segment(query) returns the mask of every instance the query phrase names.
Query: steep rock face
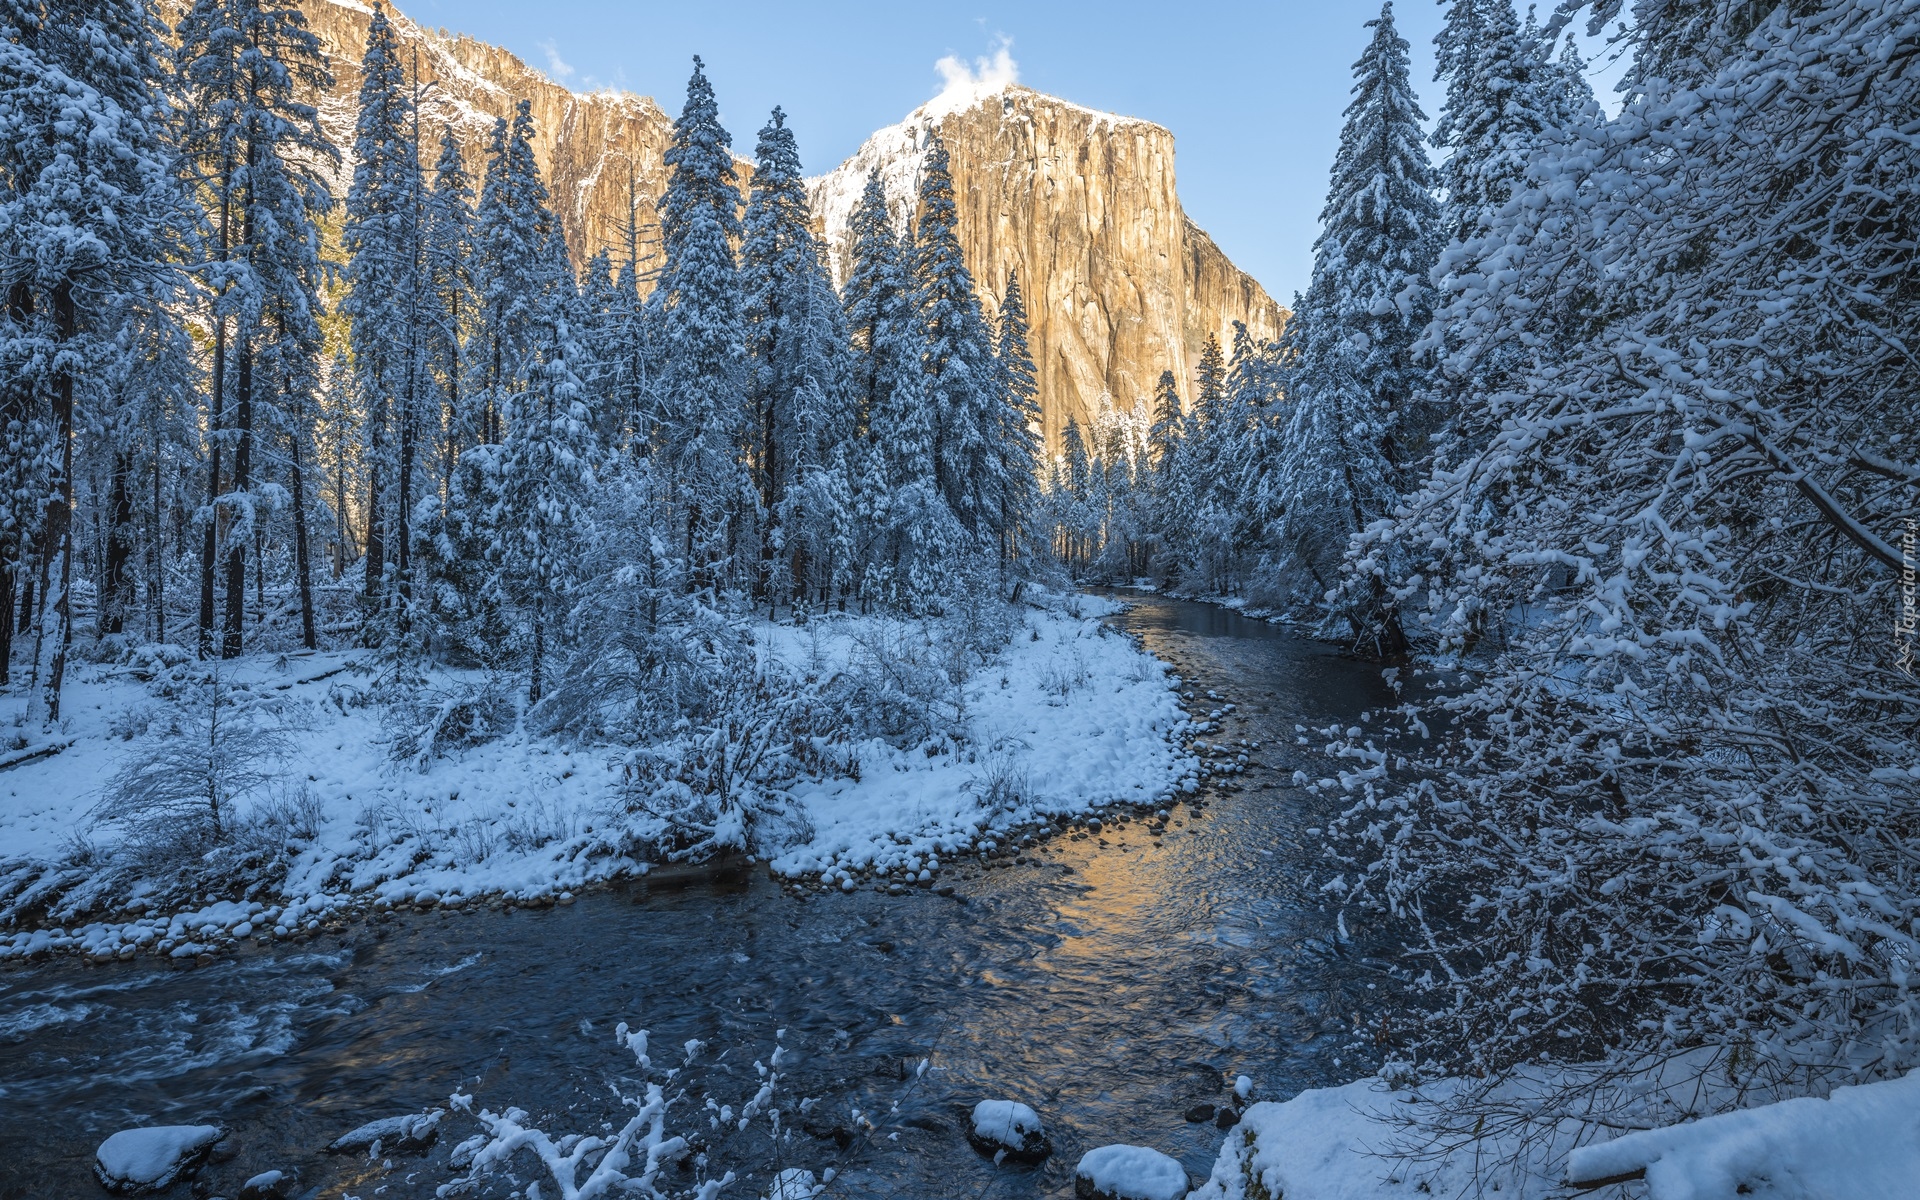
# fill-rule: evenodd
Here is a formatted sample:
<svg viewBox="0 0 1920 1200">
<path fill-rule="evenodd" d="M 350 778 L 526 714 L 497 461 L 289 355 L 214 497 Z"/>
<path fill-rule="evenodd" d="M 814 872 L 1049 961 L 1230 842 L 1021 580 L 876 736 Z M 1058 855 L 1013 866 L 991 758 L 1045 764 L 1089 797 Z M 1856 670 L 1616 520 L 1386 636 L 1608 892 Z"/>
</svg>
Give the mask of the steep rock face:
<svg viewBox="0 0 1920 1200">
<path fill-rule="evenodd" d="M 847 163 L 811 183 L 814 207 L 825 228 L 837 277 L 844 278 L 848 260 L 847 224 L 870 171 L 879 170 L 898 221 L 910 211 L 929 130 L 938 129 L 950 152 L 962 244 L 982 295 L 998 300 L 1010 268 L 1018 270 L 1029 313 L 1046 433 L 1055 447 L 1069 416 L 1087 425 L 1106 403 L 1124 410 L 1150 395 L 1161 371 L 1171 369 L 1190 397 L 1194 369 L 1209 333 L 1230 346 L 1232 321 L 1244 321 L 1258 339 L 1276 338 L 1287 315 L 1251 277 L 1240 271 L 1182 211 L 1175 184 L 1173 136 L 1157 124 L 1095 111 L 1014 85 L 944 110 L 932 104 L 874 135 Z"/>
<path fill-rule="evenodd" d="M 1154 123 L 1094 111 L 1017 86 L 922 107 L 903 122 L 875 133 L 854 157 L 810 183 L 815 212 L 828 238 L 837 279 L 845 279 L 846 225 L 870 169 L 880 169 L 898 220 L 906 222 L 929 129 L 939 127 L 950 148 L 963 247 L 990 312 L 1001 295 L 1009 268 L 1018 268 L 1027 299 L 1045 430 L 1055 447 L 1070 416 L 1087 425 L 1107 402 L 1126 410 L 1150 394 L 1161 370 L 1172 369 L 1188 396 L 1200 351 L 1210 332 L 1229 345 L 1232 321 L 1243 320 L 1258 338 L 1276 337 L 1287 315 L 1183 214 L 1175 188 L 1173 136 Z M 410 74 L 420 80 L 425 166 L 432 164 L 441 127 L 455 127 L 477 181 L 489 129 L 524 97 L 536 122 L 535 149 L 577 264 L 604 247 L 624 259 L 631 211 L 643 272 L 657 264 L 657 204 L 664 191 L 672 117 L 651 99 L 620 92 L 573 93 L 505 51 L 461 35 L 426 29 L 389 8 Z M 327 133 L 348 153 L 353 145 L 360 72 L 372 7 L 357 0 L 299 0 L 328 57 L 336 83 L 318 102 Z M 352 163 L 343 161 L 335 192 L 344 197 Z"/>
<path fill-rule="evenodd" d="M 577 264 L 600 248 L 613 248 L 623 258 L 630 202 L 642 240 L 639 251 L 643 259 L 658 251 L 650 231 L 668 175 L 662 158 L 670 143 L 672 120 L 652 99 L 610 90 L 577 95 L 501 49 L 461 35 L 425 29 L 389 7 L 409 78 L 419 80 L 424 166 L 432 167 L 442 127 L 453 125 L 478 188 L 487 136 L 496 118 L 511 118 L 518 99 L 529 100 L 536 133 L 534 149 Z M 326 132 L 343 151 L 343 161 L 334 192 L 343 197 L 352 173 L 350 158 L 371 6 L 354 0 L 301 0 L 300 6 L 323 43 L 335 82 L 328 95 L 317 98 Z"/>
</svg>

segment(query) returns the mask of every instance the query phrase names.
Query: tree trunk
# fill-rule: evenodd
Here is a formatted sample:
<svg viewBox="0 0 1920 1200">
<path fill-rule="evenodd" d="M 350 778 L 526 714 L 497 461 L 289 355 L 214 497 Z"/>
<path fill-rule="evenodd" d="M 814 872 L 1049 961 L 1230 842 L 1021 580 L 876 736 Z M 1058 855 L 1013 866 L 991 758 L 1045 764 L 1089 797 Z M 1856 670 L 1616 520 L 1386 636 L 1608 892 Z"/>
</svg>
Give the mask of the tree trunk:
<svg viewBox="0 0 1920 1200">
<path fill-rule="evenodd" d="M 296 581 L 301 611 L 302 645 L 309 650 L 317 649 L 317 634 L 312 587 L 306 504 L 300 430 L 297 426 L 289 430 L 290 479 L 293 507 Z"/>
<path fill-rule="evenodd" d="M 415 421 L 418 353 L 411 351 L 407 375 L 408 381 L 399 416 L 399 439 L 393 536 L 396 571 L 395 584 L 395 627 L 397 636 L 403 640 L 410 632 L 409 612 L 411 601 L 410 571 L 412 480 L 415 452 Z"/>
<path fill-rule="evenodd" d="M 530 709 L 539 702 L 542 696 L 542 681 L 545 646 L 544 639 L 544 618 L 543 605 L 539 602 L 535 603 L 532 622 L 533 644 L 531 657 L 529 687 L 527 704 Z"/>
<path fill-rule="evenodd" d="M 157 435 L 153 444 L 153 481 L 152 531 L 149 547 L 152 558 L 151 593 L 155 643 L 166 642 L 165 597 L 165 562 L 164 517 L 162 505 L 162 463 Z"/>
<path fill-rule="evenodd" d="M 73 443 L 73 379 L 70 367 L 58 366 L 53 382 L 53 408 L 60 458 L 56 498 L 49 508 L 47 533 L 59 561 L 57 599 L 52 605 L 56 626 L 52 659 L 45 692 L 49 725 L 58 723 L 66 663 L 72 636 L 71 585 L 72 581 Z M 56 344 L 63 347 L 74 335 L 76 323 L 71 283 L 64 280 L 51 294 Z"/>
<path fill-rule="evenodd" d="M 114 453 L 109 502 L 109 523 L 100 593 L 99 630 L 102 635 L 116 635 L 125 632 L 125 611 L 132 598 L 133 580 L 129 567 L 133 554 L 133 533 L 134 511 L 129 482 L 133 469 L 131 453 L 125 450 Z"/>
<path fill-rule="evenodd" d="M 15 578 L 25 579 L 26 531 L 29 522 L 16 497 L 6 496 L 6 510 L 0 510 L 0 521 L 12 526 L 0 535 L 0 687 L 9 683 L 11 650 L 15 626 Z M 26 440 L 31 393 L 25 380 L 12 377 L 0 382 L 0 435 L 21 439 L 8 450 L 19 457 L 7 466 L 11 470 L 26 466 Z M 33 293 L 24 281 L 16 281 L 8 291 L 7 310 L 9 325 L 23 329 L 33 310 Z M 32 584 L 25 582 L 29 594 Z"/>
<path fill-rule="evenodd" d="M 251 482 L 253 347 L 251 332 L 243 327 L 237 332 L 236 427 L 239 435 L 235 444 L 231 488 L 235 495 L 249 491 Z M 221 658 L 235 658 L 242 652 L 244 623 L 246 540 L 233 529 L 234 519 L 229 517 Z"/>
</svg>

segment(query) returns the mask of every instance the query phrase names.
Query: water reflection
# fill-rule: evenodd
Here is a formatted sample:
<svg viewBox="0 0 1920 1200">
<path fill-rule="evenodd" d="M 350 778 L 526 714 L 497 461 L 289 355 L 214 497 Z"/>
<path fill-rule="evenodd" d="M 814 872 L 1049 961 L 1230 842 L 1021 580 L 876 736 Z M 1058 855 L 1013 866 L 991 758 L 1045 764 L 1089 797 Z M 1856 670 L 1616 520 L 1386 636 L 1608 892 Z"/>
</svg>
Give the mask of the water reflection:
<svg viewBox="0 0 1920 1200">
<path fill-rule="evenodd" d="M 823 1097 L 783 1153 L 792 1164 L 844 1171 L 832 1194 L 851 1197 L 1070 1196 L 1072 1164 L 1087 1147 L 1117 1140 L 1157 1145 L 1204 1177 L 1223 1134 L 1182 1114 L 1195 1104 L 1225 1102 L 1224 1080 L 1246 1072 L 1269 1098 L 1348 1075 L 1333 1064 L 1343 1032 L 1378 1003 L 1377 972 L 1338 953 L 1313 886 L 1310 827 L 1325 820 L 1328 802 L 1285 785 L 1297 765 L 1320 770 L 1294 743 L 1293 725 L 1348 721 L 1391 700 L 1377 670 L 1221 608 L 1146 597 L 1121 621 L 1197 689 L 1238 705 L 1210 738 L 1261 743 L 1243 789 L 1214 796 L 1201 813 L 1179 805 L 1161 838 L 1138 820 L 1050 844 L 1021 866 L 951 872 L 959 897 L 830 894 L 796 900 L 756 873 L 633 883 L 549 912 L 438 914 L 371 924 L 304 951 L 267 953 L 187 972 L 134 963 L 86 970 L 60 965 L 0 974 L 0 1197 L 91 1196 L 90 1152 L 106 1133 L 134 1122 L 219 1120 L 233 1128 L 239 1155 L 209 1177 L 230 1193 L 254 1171 L 295 1167 L 326 1196 L 384 1186 L 383 1197 L 432 1196 L 453 1137 L 424 1162 L 397 1159 L 395 1171 L 321 1157 L 315 1150 L 358 1122 L 440 1103 L 456 1087 L 487 1103 L 570 1113 L 565 1127 L 584 1131 L 616 1116 L 611 1023 L 623 1019 L 652 1029 L 656 1046 L 710 1043 L 696 1084 L 737 1105 L 782 1028 L 796 1095 Z M 986 1095 L 1025 1100 L 1047 1119 L 1057 1153 L 1038 1168 L 995 1167 L 968 1149 L 961 1134 L 967 1108 Z M 717 1145 L 715 1161 L 771 1160 L 767 1144 Z M 881 1114 L 871 1140 L 851 1135 L 851 1105 Z M 910 1067 L 925 1056 L 934 1068 L 916 1083 Z"/>
</svg>

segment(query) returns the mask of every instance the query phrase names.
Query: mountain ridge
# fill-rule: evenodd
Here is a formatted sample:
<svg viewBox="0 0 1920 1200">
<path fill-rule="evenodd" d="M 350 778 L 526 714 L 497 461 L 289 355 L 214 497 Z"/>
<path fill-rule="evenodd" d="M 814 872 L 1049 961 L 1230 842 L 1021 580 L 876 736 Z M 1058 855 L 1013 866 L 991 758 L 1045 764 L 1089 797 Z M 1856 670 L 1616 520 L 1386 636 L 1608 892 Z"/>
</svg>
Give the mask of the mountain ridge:
<svg viewBox="0 0 1920 1200">
<path fill-rule="evenodd" d="M 1194 366 L 1208 334 L 1230 343 L 1232 321 L 1244 321 L 1257 338 L 1277 337 L 1287 314 L 1184 213 L 1174 185 L 1172 133 L 1153 121 L 1106 113 L 1013 84 L 936 98 L 874 134 L 849 159 L 807 181 L 838 282 L 845 278 L 845 224 L 871 167 L 880 167 L 904 225 L 927 134 L 937 127 L 949 145 L 963 248 L 984 302 L 996 306 L 1010 268 L 1020 272 L 1032 326 L 1030 337 L 1046 436 L 1055 447 L 1069 418 L 1089 425 L 1107 405 L 1125 410 L 1150 396 L 1161 370 L 1171 370 L 1190 393 Z M 535 118 L 535 151 L 577 266 L 602 248 L 624 258 L 629 221 L 642 232 L 636 250 L 643 269 L 657 265 L 657 206 L 665 187 L 673 117 L 653 98 L 612 89 L 575 93 L 510 52 L 463 34 L 426 28 L 388 6 L 409 74 L 421 83 L 422 141 L 436 141 L 442 125 L 452 124 L 477 177 L 490 125 L 525 97 Z M 357 0 L 299 0 L 325 49 L 335 85 L 316 100 L 328 136 L 350 153 L 366 34 L 374 8 Z M 343 161 L 334 190 L 343 196 L 352 163 Z"/>
</svg>

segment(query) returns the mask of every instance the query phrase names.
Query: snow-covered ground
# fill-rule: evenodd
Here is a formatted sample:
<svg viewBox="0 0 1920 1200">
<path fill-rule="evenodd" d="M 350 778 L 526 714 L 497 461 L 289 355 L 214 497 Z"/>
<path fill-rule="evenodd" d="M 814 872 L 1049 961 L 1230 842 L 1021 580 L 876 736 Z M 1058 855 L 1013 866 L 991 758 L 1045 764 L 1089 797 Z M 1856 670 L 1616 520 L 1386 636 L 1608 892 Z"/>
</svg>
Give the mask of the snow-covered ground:
<svg viewBox="0 0 1920 1200">
<path fill-rule="evenodd" d="M 285 876 L 246 893 L 155 905 L 168 881 L 127 876 L 123 830 L 97 813 L 121 764 L 144 743 L 135 734 L 158 701 L 134 668 L 124 663 L 83 666 L 69 687 L 61 727 L 48 733 L 26 719 L 20 688 L 0 699 L 0 789 L 0 897 L 16 930 L 0 934 L 0 959 L 54 949 L 130 958 L 139 952 L 194 956 L 248 937 L 289 937 L 365 905 L 462 904 L 488 895 L 538 903 L 570 900 L 573 889 L 646 869 L 653 818 L 633 812 L 621 789 L 621 748 L 581 746 L 519 732 L 419 765 L 395 761 L 378 706 L 348 703 L 350 689 L 365 686 L 352 651 L 241 659 L 224 669 L 232 681 L 290 700 L 291 752 L 253 806 L 279 805 Z M 786 790 L 793 841 L 759 848 L 776 874 L 850 888 L 864 882 L 930 884 L 953 855 L 990 848 L 1009 831 L 1047 816 L 1121 803 L 1151 803 L 1194 786 L 1199 765 L 1180 745 L 1187 725 L 1166 667 L 1099 620 L 1119 606 L 1091 597 L 1051 598 L 1047 607 L 1021 606 L 1006 647 L 944 700 L 963 736 L 940 745 L 856 743 L 857 778 L 810 779 Z M 831 617 L 800 627 L 762 623 L 757 634 L 762 656 L 793 665 L 844 664 L 878 632 L 873 618 Z M 925 637 L 928 631 L 896 622 L 890 637 Z M 90 880 L 116 879 L 110 895 Z"/>
<path fill-rule="evenodd" d="M 1421 1130 L 1456 1082 L 1393 1090 L 1376 1078 L 1304 1092 L 1286 1102 L 1253 1104 L 1227 1139 L 1209 1179 L 1189 1200 L 1373 1200 L 1380 1197 L 1498 1195 L 1508 1200 L 1558 1200 L 1574 1193 L 1653 1200 L 1731 1200 L 1752 1195 L 1784 1200 L 1859 1200 L 1920 1195 L 1920 1071 L 1903 1078 L 1837 1089 L 1826 1099 L 1800 1097 L 1628 1133 L 1569 1122 L 1545 1133 L 1536 1122 L 1524 1144 L 1508 1131 L 1459 1140 L 1450 1152 L 1437 1149 Z M 1407 1148 L 1424 1143 L 1422 1153 L 1407 1155 Z"/>
</svg>

